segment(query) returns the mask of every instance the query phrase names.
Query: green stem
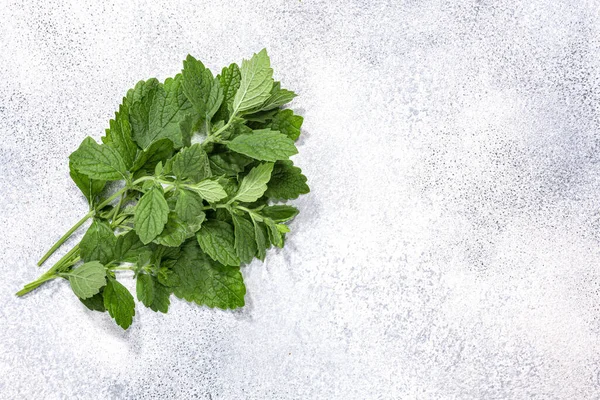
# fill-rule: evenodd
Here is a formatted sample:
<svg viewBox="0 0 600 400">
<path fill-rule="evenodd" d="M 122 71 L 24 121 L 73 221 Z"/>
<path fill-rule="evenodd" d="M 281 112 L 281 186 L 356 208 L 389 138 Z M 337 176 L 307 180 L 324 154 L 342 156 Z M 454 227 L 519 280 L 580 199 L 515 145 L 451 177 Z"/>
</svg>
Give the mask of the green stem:
<svg viewBox="0 0 600 400">
<path fill-rule="evenodd" d="M 80 220 L 60 238 L 44 255 L 38 262 L 37 265 L 40 266 L 68 239 L 80 226 L 95 214 L 95 210 L 92 210 L 87 214 Z"/>
<path fill-rule="evenodd" d="M 96 211 L 101 209 L 109 204 L 129 188 L 125 187 L 117 192 L 107 199 L 101 203 L 96 207 L 88 213 L 80 220 L 59 239 L 44 255 L 38 262 L 37 265 L 40 266 L 67 240 L 82 224 L 95 215 Z"/>
<path fill-rule="evenodd" d="M 35 289 L 47 281 L 57 278 L 60 276 L 58 272 L 76 263 L 80 260 L 80 257 L 78 256 L 74 259 L 68 262 L 62 261 L 67 259 L 77 252 L 69 252 L 50 269 L 39 277 L 38 279 L 25 285 L 24 288 L 16 293 L 17 296 L 22 296 L 26 294 Z M 78 250 L 78 245 L 73 248 Z"/>
<path fill-rule="evenodd" d="M 122 203 L 124 199 L 124 194 L 126 193 L 123 193 L 119 199 L 119 200 L 116 206 L 113 210 L 111 214 L 111 227 L 115 228 L 114 227 L 114 222 L 119 213 Z"/>
<path fill-rule="evenodd" d="M 78 253 L 79 249 L 79 244 L 76 244 L 73 248 L 60 259 L 55 265 L 56 266 L 60 266 L 64 264 L 68 264 L 71 260 L 72 257 Z"/>
<path fill-rule="evenodd" d="M 208 129 L 207 131 L 207 138 L 202 142 L 201 146 L 203 147 L 213 142 L 218 142 L 219 135 L 228 128 L 231 124 L 235 115 L 235 113 L 230 116 L 230 117 L 227 123 L 222 127 L 215 132 L 211 134 L 210 134 Z"/>
</svg>

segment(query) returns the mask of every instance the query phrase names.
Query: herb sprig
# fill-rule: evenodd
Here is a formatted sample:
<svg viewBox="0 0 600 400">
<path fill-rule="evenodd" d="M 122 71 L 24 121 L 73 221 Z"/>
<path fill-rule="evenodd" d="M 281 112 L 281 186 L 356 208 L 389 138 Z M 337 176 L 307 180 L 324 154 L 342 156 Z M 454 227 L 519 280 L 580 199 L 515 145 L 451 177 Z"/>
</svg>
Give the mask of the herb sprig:
<svg viewBox="0 0 600 400">
<path fill-rule="evenodd" d="M 240 267 L 256 258 L 263 261 L 270 246 L 283 247 L 289 227 L 285 225 L 299 213 L 296 207 L 272 202 L 292 199 L 309 192 L 305 177 L 289 158 L 298 152 L 294 142 L 299 136 L 303 118 L 284 106 L 296 96 L 294 92 L 284 89 L 275 81 L 266 50 L 262 50 L 240 65 L 231 64 L 215 77 L 200 61 L 189 55 L 184 62 L 182 72 L 162 83 L 153 78 L 139 83 L 127 93 L 99 144 L 88 136 L 70 157 L 70 175 L 89 202 L 89 212 L 61 237 L 39 261 L 40 266 L 79 228 L 91 218 L 91 224 L 82 239 L 44 274 L 17 293 L 20 297 L 51 279 L 65 278 L 81 302 L 90 309 L 109 313 L 124 330 L 131 325 L 135 312 L 135 302 L 132 294 L 119 281 L 130 272 L 136 280 L 136 297 L 141 303 L 155 311 L 166 313 L 170 304 L 170 295 L 210 307 L 232 309 L 243 306 L 246 292 Z"/>
</svg>

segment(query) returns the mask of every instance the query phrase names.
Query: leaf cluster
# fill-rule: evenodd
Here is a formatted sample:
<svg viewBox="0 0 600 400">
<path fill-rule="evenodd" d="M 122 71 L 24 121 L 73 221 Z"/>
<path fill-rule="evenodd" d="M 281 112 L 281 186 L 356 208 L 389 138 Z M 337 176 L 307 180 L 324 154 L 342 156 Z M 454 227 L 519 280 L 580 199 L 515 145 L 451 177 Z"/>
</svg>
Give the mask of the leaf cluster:
<svg viewBox="0 0 600 400">
<path fill-rule="evenodd" d="M 234 63 L 224 68 L 216 76 L 200 61 L 189 55 L 184 62 L 182 72 L 160 83 L 157 79 L 141 81 L 128 91 L 100 143 L 88 136 L 70 156 L 70 175 L 89 202 L 92 222 L 80 243 L 39 280 L 28 285 L 18 294 L 23 294 L 49 279 L 59 277 L 67 279 L 73 291 L 89 309 L 109 313 L 124 330 L 130 326 L 135 313 L 135 298 L 122 283 L 123 271 L 132 271 L 136 282 L 135 297 L 144 305 L 158 312 L 167 313 L 171 295 L 202 305 L 224 309 L 243 307 L 246 291 L 240 267 L 256 258 L 263 261 L 270 246 L 283 247 L 289 228 L 286 224 L 298 214 L 298 208 L 280 203 L 309 192 L 305 177 L 289 158 L 297 153 L 295 142 L 299 136 L 303 118 L 289 109 L 281 109 L 296 96 L 275 81 L 266 49 L 238 65 Z"/>
</svg>

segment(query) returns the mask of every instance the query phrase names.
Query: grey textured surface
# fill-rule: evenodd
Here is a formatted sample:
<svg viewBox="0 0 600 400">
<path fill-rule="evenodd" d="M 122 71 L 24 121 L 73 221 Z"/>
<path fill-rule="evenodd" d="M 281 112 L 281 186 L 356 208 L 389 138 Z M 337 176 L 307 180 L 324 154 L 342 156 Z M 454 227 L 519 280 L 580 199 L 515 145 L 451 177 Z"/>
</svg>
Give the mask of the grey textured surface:
<svg viewBox="0 0 600 400">
<path fill-rule="evenodd" d="M 600 6 L 594 1 L 373 1 L 131 2 L 119 5 L 96 1 L 0 1 L 0 160 L 4 185 L 0 193 L 0 263 L 4 281 L 0 288 L 0 399 L 186 399 L 190 398 L 311 399 L 600 399 L 600 249 L 600 151 Z M 122 96 L 137 80 L 154 76 L 162 79 L 177 72 L 188 52 L 215 69 L 267 46 L 278 78 L 301 96 L 293 102 L 306 118 L 298 156 L 294 158 L 307 174 L 313 192 L 295 202 L 301 209 L 285 250 L 271 251 L 265 264 L 254 263 L 244 269 L 248 307 L 235 313 L 211 310 L 175 300 L 169 315 L 158 315 L 140 306 L 131 329 L 124 333 L 104 315 L 86 311 L 63 282 L 54 282 L 24 299 L 16 299 L 14 292 L 39 274 L 34 261 L 85 212 L 86 204 L 69 179 L 67 157 L 87 134 L 99 139 Z"/>
</svg>

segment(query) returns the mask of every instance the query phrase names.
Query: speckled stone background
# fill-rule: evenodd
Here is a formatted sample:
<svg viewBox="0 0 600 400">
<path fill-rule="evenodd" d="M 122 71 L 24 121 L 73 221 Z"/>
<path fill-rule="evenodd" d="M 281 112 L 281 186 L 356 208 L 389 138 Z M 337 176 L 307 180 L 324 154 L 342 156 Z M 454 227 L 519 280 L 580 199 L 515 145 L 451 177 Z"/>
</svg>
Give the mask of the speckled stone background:
<svg viewBox="0 0 600 400">
<path fill-rule="evenodd" d="M 131 1 L 118 4 L 100 1 L 0 1 L 0 164 L 3 170 L 0 197 L 0 399 L 600 399 L 600 3 L 592 1 L 312 1 Z M 34 261 L 86 211 L 86 204 L 68 177 L 68 156 L 87 134 L 99 138 L 125 92 L 140 79 L 175 75 L 187 53 L 192 53 L 214 70 L 267 46 L 278 80 L 301 95 L 292 104 L 306 117 L 299 155 L 294 158 L 307 175 L 313 192 L 294 202 L 301 209 L 285 250 L 271 251 L 265 264 L 256 262 L 243 269 L 248 291 L 247 308 L 234 312 L 211 310 L 175 300 L 167 316 L 138 307 L 133 326 L 125 333 L 104 315 L 86 310 L 63 282 L 54 282 L 20 300 L 13 293 L 40 273 Z"/>
</svg>

